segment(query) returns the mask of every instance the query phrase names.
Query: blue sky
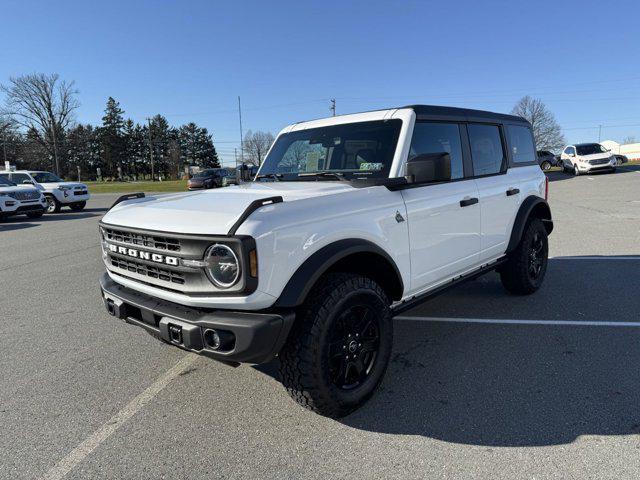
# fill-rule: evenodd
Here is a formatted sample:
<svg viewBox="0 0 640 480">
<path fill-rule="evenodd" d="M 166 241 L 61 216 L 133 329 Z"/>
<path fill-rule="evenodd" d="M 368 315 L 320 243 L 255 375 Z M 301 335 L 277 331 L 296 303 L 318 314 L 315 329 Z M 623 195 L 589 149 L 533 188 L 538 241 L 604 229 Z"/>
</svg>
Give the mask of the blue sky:
<svg viewBox="0 0 640 480">
<path fill-rule="evenodd" d="M 242 96 L 244 129 L 277 131 L 288 123 L 329 115 L 329 98 L 336 98 L 338 114 L 413 103 L 443 104 L 508 112 L 521 96 L 528 94 L 541 98 L 555 114 L 570 142 L 598 140 L 598 125 L 602 125 L 602 139 L 619 140 L 631 134 L 640 140 L 640 2 L 540 1 L 518 2 L 457 1 L 453 2 L 303 1 L 112 1 L 106 2 L 66 1 L 46 2 L 0 0 L 0 84 L 12 76 L 34 72 L 59 73 L 64 79 L 75 80 L 82 105 L 77 114 L 77 121 L 99 124 L 108 95 L 117 99 L 130 117 L 141 123 L 146 116 L 161 112 L 175 126 L 192 120 L 208 128 L 225 163 L 233 163 L 233 149 L 238 143 L 237 95 Z"/>
</svg>

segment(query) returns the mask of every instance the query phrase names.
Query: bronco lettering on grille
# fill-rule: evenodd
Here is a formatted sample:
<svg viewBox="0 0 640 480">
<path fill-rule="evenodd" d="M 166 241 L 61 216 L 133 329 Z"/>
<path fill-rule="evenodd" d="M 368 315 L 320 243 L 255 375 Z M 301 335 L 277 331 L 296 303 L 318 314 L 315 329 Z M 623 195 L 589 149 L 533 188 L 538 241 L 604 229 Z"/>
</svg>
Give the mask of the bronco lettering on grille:
<svg viewBox="0 0 640 480">
<path fill-rule="evenodd" d="M 177 257 L 167 256 L 159 254 L 142 251 L 126 247 L 113 245 L 108 243 L 108 247 L 111 252 L 135 258 L 139 258 L 145 260 L 149 260 L 158 263 L 174 266 L 178 266 L 179 260 Z"/>
</svg>

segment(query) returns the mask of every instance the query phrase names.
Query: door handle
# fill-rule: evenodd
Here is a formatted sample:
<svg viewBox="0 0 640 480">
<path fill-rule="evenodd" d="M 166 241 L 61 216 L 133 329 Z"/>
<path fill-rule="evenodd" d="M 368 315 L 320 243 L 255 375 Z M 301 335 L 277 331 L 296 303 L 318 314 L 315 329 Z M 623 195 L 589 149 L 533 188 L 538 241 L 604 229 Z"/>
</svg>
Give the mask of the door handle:
<svg viewBox="0 0 640 480">
<path fill-rule="evenodd" d="M 470 198 L 464 199 L 460 201 L 460 206 L 463 207 L 469 206 L 472 205 L 477 204 L 479 200 L 478 199 L 478 198 L 473 197 L 475 198 Z"/>
<path fill-rule="evenodd" d="M 520 190 L 516 188 L 511 188 L 506 191 L 506 195 L 509 196 L 515 195 L 521 192 L 520 191 Z"/>
</svg>

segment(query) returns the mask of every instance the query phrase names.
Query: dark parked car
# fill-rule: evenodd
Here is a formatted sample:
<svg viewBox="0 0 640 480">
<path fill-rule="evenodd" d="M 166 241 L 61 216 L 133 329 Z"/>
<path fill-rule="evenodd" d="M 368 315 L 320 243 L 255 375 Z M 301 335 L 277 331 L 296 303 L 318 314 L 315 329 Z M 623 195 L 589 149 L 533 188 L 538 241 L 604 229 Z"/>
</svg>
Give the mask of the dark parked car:
<svg viewBox="0 0 640 480">
<path fill-rule="evenodd" d="M 616 159 L 616 165 L 619 166 L 623 164 L 628 162 L 630 160 L 625 155 L 619 154 L 614 154 L 614 156 Z"/>
<path fill-rule="evenodd" d="M 193 175 L 193 177 L 188 180 L 187 186 L 189 190 L 202 189 L 206 189 L 222 187 L 232 183 L 236 183 L 234 178 L 229 171 L 223 168 L 218 168 L 216 169 L 206 169 Z"/>
<path fill-rule="evenodd" d="M 543 171 L 548 171 L 552 167 L 557 165 L 557 157 L 552 153 L 548 151 L 537 151 L 538 162 L 540 166 Z"/>
</svg>

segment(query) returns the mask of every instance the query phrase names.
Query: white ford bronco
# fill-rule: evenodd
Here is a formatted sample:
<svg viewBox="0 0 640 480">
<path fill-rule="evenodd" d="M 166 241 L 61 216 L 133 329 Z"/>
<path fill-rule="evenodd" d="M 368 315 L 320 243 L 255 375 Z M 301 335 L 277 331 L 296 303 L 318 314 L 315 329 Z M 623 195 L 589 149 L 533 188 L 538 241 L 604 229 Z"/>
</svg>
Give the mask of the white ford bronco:
<svg viewBox="0 0 640 480">
<path fill-rule="evenodd" d="M 152 197 L 136 194 L 121 197 L 100 221 L 103 259 L 107 270 L 100 280 L 104 304 L 110 314 L 144 329 L 172 345 L 229 363 L 261 363 L 279 357 L 283 385 L 298 403 L 321 414 L 334 417 L 347 415 L 369 398 L 383 378 L 392 350 L 393 316 L 448 287 L 496 269 L 506 289 L 513 294 L 531 294 L 541 286 L 547 267 L 548 235 L 554 228 L 547 200 L 548 181 L 539 168 L 530 124 L 522 118 L 482 111 L 432 106 L 412 106 L 335 117 L 290 125 L 280 132 L 253 182 L 229 188 Z"/>
</svg>

